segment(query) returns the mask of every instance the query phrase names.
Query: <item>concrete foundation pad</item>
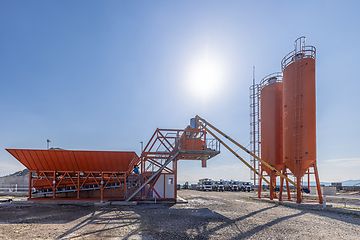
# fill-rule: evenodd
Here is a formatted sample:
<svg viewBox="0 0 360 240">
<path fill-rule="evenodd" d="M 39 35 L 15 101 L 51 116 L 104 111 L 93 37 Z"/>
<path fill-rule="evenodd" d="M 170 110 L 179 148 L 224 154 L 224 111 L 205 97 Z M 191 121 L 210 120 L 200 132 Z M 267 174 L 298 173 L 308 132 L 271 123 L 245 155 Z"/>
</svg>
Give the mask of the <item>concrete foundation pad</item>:
<svg viewBox="0 0 360 240">
<path fill-rule="evenodd" d="M 47 205 L 45 204 L 52 205 L 65 205 L 63 204 L 70 205 L 83 205 L 92 204 L 95 202 L 93 201 L 59 201 L 55 200 L 43 201 L 35 201 L 29 200 L 27 201 L 16 201 L 16 203 L 21 204 L 21 203 L 36 204 L 42 204 Z"/>
<path fill-rule="evenodd" d="M 137 205 L 137 202 L 135 201 L 128 202 L 122 201 L 113 201 L 112 200 L 111 205 L 126 205 L 128 206 L 131 205 L 129 206 L 133 205 Z"/>
<path fill-rule="evenodd" d="M 97 206 L 103 206 L 110 205 L 110 202 L 94 202 L 94 205 Z"/>
</svg>

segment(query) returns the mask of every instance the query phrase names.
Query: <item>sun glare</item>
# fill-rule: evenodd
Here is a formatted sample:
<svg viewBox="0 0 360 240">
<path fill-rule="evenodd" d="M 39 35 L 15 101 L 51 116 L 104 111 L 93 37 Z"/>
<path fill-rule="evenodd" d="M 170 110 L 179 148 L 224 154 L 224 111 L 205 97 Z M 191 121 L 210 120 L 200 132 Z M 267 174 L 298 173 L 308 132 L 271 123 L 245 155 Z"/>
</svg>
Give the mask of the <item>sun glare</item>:
<svg viewBox="0 0 360 240">
<path fill-rule="evenodd" d="M 224 68 L 221 63 L 217 59 L 206 56 L 205 57 L 199 58 L 192 62 L 189 69 L 188 75 L 188 79 L 187 88 L 191 90 L 192 94 L 202 98 L 208 98 L 214 95 L 218 91 L 219 91 L 223 83 L 225 77 L 225 73 Z"/>
</svg>

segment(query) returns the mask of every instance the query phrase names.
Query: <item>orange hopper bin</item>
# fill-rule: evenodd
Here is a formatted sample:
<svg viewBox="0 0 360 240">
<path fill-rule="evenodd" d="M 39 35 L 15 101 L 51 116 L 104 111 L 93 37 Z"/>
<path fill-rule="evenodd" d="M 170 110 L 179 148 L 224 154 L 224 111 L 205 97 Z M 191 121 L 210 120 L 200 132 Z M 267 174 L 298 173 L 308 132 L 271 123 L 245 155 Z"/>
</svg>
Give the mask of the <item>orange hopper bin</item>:
<svg viewBox="0 0 360 240">
<path fill-rule="evenodd" d="M 103 171 L 106 172 L 127 172 L 133 159 L 138 157 L 135 152 L 115 151 L 88 151 L 66 150 L 44 150 L 22 149 L 5 149 L 27 168 L 32 171 L 70 171 L 99 172 Z"/>
<path fill-rule="evenodd" d="M 205 141 L 201 139 L 198 135 L 201 132 L 197 129 L 190 128 L 190 126 L 188 126 L 185 130 L 180 139 L 180 149 L 183 150 L 205 150 Z"/>
</svg>

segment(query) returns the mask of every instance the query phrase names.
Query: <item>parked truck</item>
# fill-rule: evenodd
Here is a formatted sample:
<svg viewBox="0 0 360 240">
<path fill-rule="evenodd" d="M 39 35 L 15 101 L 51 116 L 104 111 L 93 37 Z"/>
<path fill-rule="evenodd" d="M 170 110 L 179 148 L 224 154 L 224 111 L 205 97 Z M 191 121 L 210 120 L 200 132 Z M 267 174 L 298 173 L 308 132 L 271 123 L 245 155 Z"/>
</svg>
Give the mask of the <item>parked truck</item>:
<svg viewBox="0 0 360 240">
<path fill-rule="evenodd" d="M 222 181 L 214 181 L 212 187 L 213 191 L 224 191 L 224 182 Z"/>
<path fill-rule="evenodd" d="M 244 192 L 247 191 L 249 192 L 254 190 L 254 186 L 250 183 L 252 182 L 243 182 L 240 187 L 240 190 Z"/>
<path fill-rule="evenodd" d="M 237 191 L 239 190 L 237 181 L 229 180 L 231 181 L 228 181 L 225 185 L 225 190 L 230 191 Z"/>
<path fill-rule="evenodd" d="M 197 185 L 196 190 L 204 191 L 209 190 L 210 192 L 213 188 L 212 189 L 213 180 L 208 178 L 203 178 L 205 179 L 199 179 L 199 181 Z"/>
</svg>

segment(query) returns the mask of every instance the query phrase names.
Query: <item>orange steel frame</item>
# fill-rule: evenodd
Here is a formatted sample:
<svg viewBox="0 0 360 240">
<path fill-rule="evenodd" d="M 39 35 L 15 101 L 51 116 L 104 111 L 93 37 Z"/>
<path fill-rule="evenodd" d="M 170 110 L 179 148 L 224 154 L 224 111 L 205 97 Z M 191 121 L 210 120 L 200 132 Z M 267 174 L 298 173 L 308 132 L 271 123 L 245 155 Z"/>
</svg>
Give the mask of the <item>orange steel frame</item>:
<svg viewBox="0 0 360 240">
<path fill-rule="evenodd" d="M 143 188 L 133 199 L 154 199 L 153 194 L 150 194 L 151 190 L 158 198 L 168 200 L 170 199 L 165 197 L 165 191 L 164 194 L 164 198 L 161 198 L 159 194 L 154 187 L 160 176 L 160 174 L 174 174 L 174 198 L 170 198 L 171 199 L 175 200 L 177 195 L 177 160 L 204 160 L 204 151 L 209 145 L 207 146 L 206 131 L 195 128 L 191 128 L 188 126 L 185 130 L 169 129 L 157 129 L 154 133 L 145 147 L 139 159 L 134 159 L 130 166 L 138 165 L 140 169 L 140 173 L 137 182 L 139 186 L 146 181 L 168 160 L 178 152 L 181 153 L 167 166 L 163 170 L 159 175 L 149 182 L 147 188 Z M 218 142 L 214 148 L 219 148 Z"/>
<path fill-rule="evenodd" d="M 124 172 L 107 172 L 93 171 L 89 172 L 77 171 L 29 171 L 29 196 L 28 200 L 95 200 L 124 199 L 126 198 L 127 180 L 130 173 Z M 81 190 L 86 190 L 83 187 L 89 185 L 96 185 L 100 191 L 100 198 L 94 198 L 80 197 Z M 122 196 L 110 197 L 104 197 L 104 190 L 112 184 L 115 184 L 121 189 L 126 193 Z M 76 197 L 72 198 L 56 196 L 63 193 L 67 194 L 64 189 L 74 187 L 76 191 Z M 51 189 L 52 192 L 47 191 L 38 193 L 45 195 L 42 197 L 32 197 L 32 189 L 35 189 L 39 191 Z M 52 197 L 47 197 L 45 196 L 52 193 Z"/>
<path fill-rule="evenodd" d="M 271 170 L 269 174 L 264 174 L 262 173 L 266 172 L 262 167 L 260 173 L 265 177 L 269 177 L 269 181 L 272 185 L 273 186 L 269 186 L 270 192 L 270 197 L 269 195 L 270 200 L 276 199 L 278 198 L 280 202 L 281 201 L 283 200 L 282 196 L 284 179 L 280 176 L 272 171 Z M 286 180 L 285 179 L 286 184 L 287 194 L 287 200 L 291 200 L 290 190 L 289 186 L 289 182 Z M 278 197 L 277 195 L 275 189 L 277 185 L 277 178 L 280 177 L 280 191 Z M 259 181 L 258 198 L 261 198 L 261 190 L 262 184 L 262 180 L 260 177 Z M 285 166 L 284 165 L 281 172 L 287 177 L 289 176 L 285 170 Z"/>
<path fill-rule="evenodd" d="M 310 190 L 310 175 L 314 174 L 318 193 L 322 192 L 321 191 L 319 177 L 316 164 L 315 162 L 307 171 L 304 175 L 303 177 L 296 178 L 297 185 L 299 190 L 301 191 L 296 191 L 297 193 L 296 200 L 299 204 L 302 197 L 302 192 L 303 194 L 302 188 L 306 187 Z M 262 175 L 269 177 L 271 182 L 272 186 L 268 187 L 270 188 L 270 194 L 269 198 L 272 200 L 277 198 L 280 200 L 278 201 L 283 201 L 284 180 L 285 179 L 273 172 L 269 172 L 271 173 L 267 175 Z M 287 168 L 284 163 L 281 173 L 288 177 L 293 176 L 292 172 L 288 173 L 288 168 Z M 290 192 L 289 182 L 285 180 L 286 184 L 287 196 L 287 201 L 292 201 L 291 195 Z M 277 180 L 276 182 L 277 177 L 280 177 L 280 187 L 278 197 L 274 189 L 276 186 Z M 261 189 L 262 179 L 260 179 L 259 185 L 258 198 L 261 198 Z M 307 186 L 305 186 L 301 183 L 303 178 L 307 178 Z M 320 194 L 319 199 L 319 203 L 322 204 L 323 202 L 322 196 Z M 310 168 L 313 168 L 313 171 L 310 171 Z M 263 168 L 260 173 L 263 174 Z"/>
<path fill-rule="evenodd" d="M 163 129 L 157 129 L 152 136 L 141 154 L 140 158 L 134 157 L 131 161 L 126 171 L 121 172 L 111 171 L 76 171 L 54 170 L 30 170 L 29 177 L 29 196 L 28 200 L 87 200 L 125 200 L 133 193 L 160 168 L 164 167 L 162 171 L 156 176 L 137 194 L 132 198 L 133 200 L 150 199 L 171 199 L 175 200 L 177 195 L 177 160 L 201 160 L 205 161 L 219 153 L 219 151 L 208 151 L 209 148 L 219 150 L 219 143 L 215 141 L 215 146 L 210 145 L 216 140 L 210 140 L 206 139 L 206 131 L 188 126 L 185 130 Z M 161 175 L 166 175 L 169 174 L 174 174 L 174 198 L 165 198 L 165 184 L 163 197 L 156 191 L 155 185 Z M 136 175 L 133 171 L 135 163 L 140 167 L 140 173 Z M 176 153 L 177 155 L 167 167 L 163 165 L 172 158 Z M 116 189 L 110 191 L 109 188 Z"/>
<path fill-rule="evenodd" d="M 321 189 L 319 177 L 317 167 L 316 160 L 307 170 L 303 177 L 297 177 L 295 176 L 298 188 L 296 190 L 297 194 L 296 199 L 297 203 L 301 203 L 302 196 L 303 192 L 302 190 L 305 186 L 304 187 L 302 183 L 303 178 L 307 178 L 307 188 L 310 189 L 310 175 L 314 174 L 318 195 L 320 205 L 321 204 L 323 204 L 323 199 L 321 193 Z M 283 178 L 280 178 L 280 187 L 279 200 L 281 201 L 282 192 L 283 186 Z M 283 174 L 286 175 L 295 175 L 293 174 L 287 174 L 286 172 L 288 168 L 284 165 L 283 170 Z M 291 200 L 288 183 L 287 181 L 288 199 L 289 200 Z M 313 171 L 310 171 L 310 168 L 313 168 Z"/>
</svg>

